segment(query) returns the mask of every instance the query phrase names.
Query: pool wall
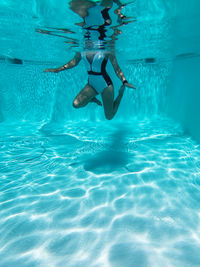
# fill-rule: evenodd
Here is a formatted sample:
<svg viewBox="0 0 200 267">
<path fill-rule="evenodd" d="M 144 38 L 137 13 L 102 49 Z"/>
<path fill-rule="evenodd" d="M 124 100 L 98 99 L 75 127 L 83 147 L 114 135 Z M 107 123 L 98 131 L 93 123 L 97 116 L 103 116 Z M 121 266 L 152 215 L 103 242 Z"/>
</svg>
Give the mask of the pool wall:
<svg viewBox="0 0 200 267">
<path fill-rule="evenodd" d="M 2 30 L 1 55 L 0 91 L 1 101 L 1 121 L 8 121 L 12 122 L 24 120 L 62 123 L 69 120 L 101 120 L 105 118 L 101 108 L 90 104 L 85 109 L 75 110 L 71 107 L 74 98 L 87 82 L 87 74 L 83 63 L 71 70 L 57 74 L 43 73 L 43 69 L 59 66 L 71 59 L 74 53 L 67 49 L 62 39 L 57 39 L 53 36 L 38 34 L 35 29 L 47 26 L 64 27 L 63 22 L 68 26 L 74 27 L 74 23 L 81 19 L 76 14 L 69 10 L 66 1 L 61 1 L 59 9 L 55 1 L 45 1 L 39 0 L 32 3 L 23 3 L 19 1 L 1 1 L 2 13 L 1 26 Z M 166 95 L 171 67 L 171 63 L 166 58 L 166 53 L 168 53 L 170 24 L 166 17 L 170 6 L 152 0 L 152 5 L 147 1 L 141 2 L 137 1 L 134 5 L 126 6 L 125 14 L 136 16 L 138 23 L 133 23 L 128 27 L 122 27 L 122 32 L 116 44 L 117 50 L 116 55 L 128 81 L 136 85 L 137 91 L 127 89 L 118 113 L 115 119 L 130 119 L 138 117 L 148 117 L 161 114 L 166 106 Z M 120 84 L 115 77 L 114 82 L 117 94 Z"/>
<path fill-rule="evenodd" d="M 47 73 L 43 73 L 43 69 L 48 66 L 42 65 L 37 65 L 29 64 L 17 65 L 9 63 L 7 64 L 1 64 L 2 68 L 1 77 L 1 120 L 14 122 L 19 120 L 55 122 L 64 122 L 68 120 L 75 119 L 79 120 L 86 119 L 92 119 L 96 120 L 104 118 L 103 109 L 95 104 L 90 104 L 85 108 L 76 110 L 72 106 L 72 102 L 77 93 L 82 89 L 87 82 L 87 75 L 83 65 L 79 66 L 75 69 L 57 74 Z M 169 68 L 168 64 L 159 63 L 161 64 L 140 64 L 123 66 L 127 79 L 137 87 L 136 91 L 128 89 L 126 91 L 118 113 L 116 119 L 131 119 L 138 116 L 147 117 L 160 113 L 164 105 L 164 96 L 167 88 L 166 84 L 169 76 Z M 116 94 L 119 87 L 116 80 Z"/>
<path fill-rule="evenodd" d="M 199 0 L 173 2 L 157 0 L 149 1 L 136 1 L 132 9 L 128 5 L 126 12 L 137 16 L 137 23 L 130 24 L 130 28 L 123 27 L 123 33 L 117 44 L 118 51 L 117 56 L 120 64 L 128 80 L 138 88 L 135 92 L 127 89 L 118 113 L 115 119 L 124 119 L 128 120 L 137 117 L 146 117 L 163 114 L 169 115 L 176 120 L 180 121 L 188 133 L 200 141 L 199 104 L 200 90 L 200 37 L 199 30 L 200 4 Z M 84 109 L 76 110 L 71 107 L 73 99 L 79 91 L 87 82 L 86 71 L 82 63 L 77 68 L 59 74 L 43 73 L 44 68 L 60 66 L 73 56 L 73 51 L 66 50 L 63 40 L 59 41 L 53 37 L 39 34 L 35 32 L 36 28 L 42 25 L 55 26 L 61 26 L 61 17 L 69 20 L 69 15 L 72 24 L 77 20 L 77 15 L 64 13 L 66 2 L 62 1 L 58 9 L 55 1 L 39 1 L 29 3 L 23 3 L 19 1 L 2 1 L 0 5 L 2 12 L 1 24 L 2 36 L 0 59 L 1 70 L 0 75 L 0 121 L 16 122 L 21 120 L 33 122 L 37 121 L 62 123 L 69 120 L 101 120 L 105 118 L 102 109 L 91 104 Z M 115 79 L 116 94 L 120 85 Z M 123 49 L 124 45 L 126 39 L 127 50 Z M 55 17 L 53 23 L 51 17 Z"/>
<path fill-rule="evenodd" d="M 195 0 L 189 2 L 187 1 L 177 1 L 177 14 L 173 22 L 173 43 L 172 47 L 173 59 L 172 69 L 169 89 L 167 94 L 168 96 L 168 114 L 172 117 L 181 122 L 186 132 L 191 135 L 200 142 L 200 104 L 199 106 L 200 98 L 200 33 L 199 29 L 200 25 L 200 2 Z"/>
</svg>

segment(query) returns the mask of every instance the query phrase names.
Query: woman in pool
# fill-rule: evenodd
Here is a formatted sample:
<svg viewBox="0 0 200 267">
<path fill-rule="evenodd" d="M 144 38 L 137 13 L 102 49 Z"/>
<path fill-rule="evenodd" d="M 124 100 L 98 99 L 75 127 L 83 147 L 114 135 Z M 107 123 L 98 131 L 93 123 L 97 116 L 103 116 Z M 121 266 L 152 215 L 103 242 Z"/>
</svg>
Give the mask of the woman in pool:
<svg viewBox="0 0 200 267">
<path fill-rule="evenodd" d="M 85 10 L 85 12 L 79 16 L 84 17 L 84 24 L 90 27 L 86 27 L 87 30 L 90 31 L 90 38 L 86 37 L 85 46 L 86 47 L 85 51 L 81 53 L 79 52 L 76 53 L 73 59 L 66 64 L 61 67 L 53 69 L 46 69 L 45 72 L 55 72 L 55 73 L 75 67 L 80 61 L 82 59 L 84 60 L 87 68 L 88 76 L 88 82 L 85 87 L 81 90 L 74 100 L 73 103 L 73 107 L 78 108 L 84 107 L 90 102 L 94 102 L 98 104 L 98 105 L 102 105 L 100 101 L 96 98 L 96 94 L 101 94 L 104 110 L 105 116 L 109 121 L 115 116 L 124 93 L 125 88 L 126 86 L 135 89 L 135 87 L 127 82 L 122 71 L 119 66 L 116 59 L 114 52 L 105 50 L 104 43 L 103 42 L 105 30 L 103 27 L 111 23 L 110 18 L 108 13 L 103 12 L 97 12 L 96 17 L 92 16 L 94 12 L 89 12 L 91 7 L 89 4 L 93 5 L 92 1 L 85 0 L 77 2 L 81 5 L 72 5 L 77 0 L 74 0 L 71 2 L 71 7 L 75 8 L 76 6 L 76 11 L 72 9 L 75 13 Z M 114 91 L 113 84 L 111 79 L 106 71 L 106 66 L 109 59 L 115 71 L 115 72 L 123 84 L 120 89 L 117 97 L 114 101 Z M 107 1 L 103 0 L 101 4 L 102 8 L 107 7 L 106 9 L 110 9 L 109 3 L 112 4 L 112 1 L 108 0 Z M 92 35 L 93 28 L 91 28 L 92 24 L 99 26 L 95 31 L 98 35 Z M 99 24 L 95 21 L 98 14 L 100 15 Z M 90 26 L 88 22 L 92 22 Z M 84 9 L 80 7 L 86 7 Z M 90 17 L 87 17 L 89 13 Z M 102 16 L 103 20 L 100 20 Z"/>
<path fill-rule="evenodd" d="M 118 64 L 115 56 L 113 52 L 108 51 L 102 50 L 95 51 L 87 50 L 82 53 L 78 52 L 75 55 L 73 59 L 66 64 L 58 68 L 52 69 L 46 69 L 45 72 L 53 72 L 55 73 L 75 67 L 79 63 L 81 59 L 84 59 L 87 67 L 88 75 L 88 82 L 75 98 L 73 102 L 73 108 L 80 108 L 86 106 L 90 102 L 95 102 L 99 105 L 101 105 L 100 101 L 96 99 L 96 94 L 101 94 L 104 110 L 105 116 L 109 121 L 113 118 L 117 111 L 122 98 L 124 93 L 125 87 L 135 89 L 135 87 L 126 81 L 123 73 Z M 119 91 L 118 97 L 114 100 L 114 90 L 112 81 L 106 71 L 106 65 L 109 59 L 111 62 L 116 74 L 123 83 Z"/>
</svg>

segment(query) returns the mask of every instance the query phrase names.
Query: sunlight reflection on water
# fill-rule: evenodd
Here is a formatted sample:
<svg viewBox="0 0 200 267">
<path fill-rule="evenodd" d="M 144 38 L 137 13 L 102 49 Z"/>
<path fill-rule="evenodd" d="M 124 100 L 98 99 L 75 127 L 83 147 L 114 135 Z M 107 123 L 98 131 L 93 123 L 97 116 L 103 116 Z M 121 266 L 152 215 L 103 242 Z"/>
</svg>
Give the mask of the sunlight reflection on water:
<svg viewBox="0 0 200 267">
<path fill-rule="evenodd" d="M 124 125 L 119 122 L 107 123 L 71 123 L 62 128 L 46 127 L 37 132 L 31 127 L 28 138 L 23 134 L 24 128 L 16 129 L 16 136 L 9 136 L 9 131 L 5 132 L 4 143 L 1 139 L 1 167 L 0 222 L 1 266 L 20 266 L 23 261 L 23 266 L 104 266 L 157 266 L 161 264 L 165 266 L 196 266 L 200 259 L 197 252 L 200 248 L 199 223 L 199 170 L 196 159 L 200 156 L 199 146 L 188 137 L 184 135 L 181 129 L 171 121 L 158 119 L 154 121 L 135 121 L 130 124 Z"/>
</svg>

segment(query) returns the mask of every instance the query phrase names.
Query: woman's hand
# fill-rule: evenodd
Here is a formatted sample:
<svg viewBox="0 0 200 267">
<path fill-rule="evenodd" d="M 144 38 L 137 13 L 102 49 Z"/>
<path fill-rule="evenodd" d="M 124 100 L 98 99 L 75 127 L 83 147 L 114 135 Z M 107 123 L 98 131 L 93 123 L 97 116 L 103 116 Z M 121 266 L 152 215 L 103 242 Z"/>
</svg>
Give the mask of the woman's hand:
<svg viewBox="0 0 200 267">
<path fill-rule="evenodd" d="M 59 69 L 55 69 L 51 68 L 53 69 L 45 69 L 44 72 L 51 72 L 58 73 L 59 71 Z"/>
<path fill-rule="evenodd" d="M 131 84 L 126 82 L 125 81 L 124 86 L 134 89 L 137 89 Z"/>
</svg>

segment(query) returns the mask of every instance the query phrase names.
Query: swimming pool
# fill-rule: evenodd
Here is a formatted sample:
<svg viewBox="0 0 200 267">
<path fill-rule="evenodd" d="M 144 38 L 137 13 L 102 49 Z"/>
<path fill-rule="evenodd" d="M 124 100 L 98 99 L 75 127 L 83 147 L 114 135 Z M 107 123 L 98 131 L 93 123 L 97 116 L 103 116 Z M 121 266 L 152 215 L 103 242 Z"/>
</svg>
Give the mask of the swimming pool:
<svg viewBox="0 0 200 267">
<path fill-rule="evenodd" d="M 55 1 L 40 0 L 28 2 L 2 0 L 0 5 L 1 13 L 0 26 L 2 30 L 0 64 L 1 68 L 0 79 L 0 176 L 0 267 L 15 266 L 121 266 L 200 266 L 200 236 L 199 232 L 200 212 L 200 162 L 198 101 L 199 97 L 199 52 L 198 13 L 200 9 L 197 1 L 170 4 L 165 1 L 137 1 L 125 7 L 123 12 L 128 16 L 137 17 L 137 21 L 122 28 L 122 32 L 116 43 L 116 54 L 121 66 L 129 80 L 137 87 L 136 92 L 126 89 L 125 94 L 116 117 L 111 121 L 105 120 L 102 108 L 92 103 L 83 109 L 73 109 L 72 100 L 87 80 L 83 63 L 73 70 L 57 74 L 43 73 L 44 68 L 60 66 L 70 59 L 79 46 L 69 49 L 69 44 L 65 44 L 61 37 L 40 34 L 35 30 L 56 27 L 74 30 L 73 40 L 77 40 L 81 33 L 80 27 L 76 26 L 77 16 L 70 11 L 66 1 L 60 1 L 59 7 Z M 114 79 L 116 93 L 120 83 Z"/>
</svg>

